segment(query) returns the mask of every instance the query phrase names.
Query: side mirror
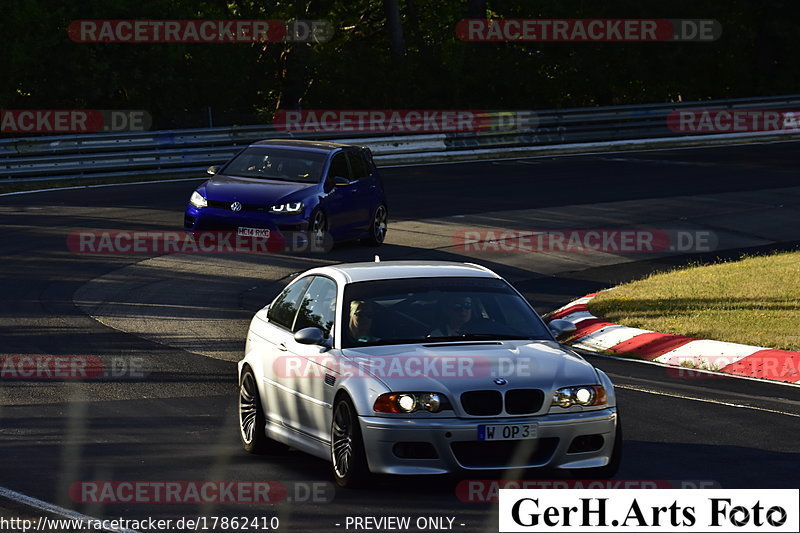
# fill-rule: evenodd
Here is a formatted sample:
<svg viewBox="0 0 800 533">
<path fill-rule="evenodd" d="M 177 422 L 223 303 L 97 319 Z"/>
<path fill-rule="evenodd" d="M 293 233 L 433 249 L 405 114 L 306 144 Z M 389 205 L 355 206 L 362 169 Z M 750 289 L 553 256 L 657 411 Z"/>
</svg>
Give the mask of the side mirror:
<svg viewBox="0 0 800 533">
<path fill-rule="evenodd" d="M 294 336 L 295 341 L 300 344 L 309 345 L 318 345 L 327 348 L 331 347 L 328 339 L 326 339 L 322 330 L 316 327 L 307 327 L 309 328 L 304 328 L 296 332 Z"/>
<path fill-rule="evenodd" d="M 557 340 L 561 340 L 568 337 L 574 333 L 577 329 L 574 323 L 561 319 L 557 319 L 549 322 L 549 328 Z"/>
<path fill-rule="evenodd" d="M 344 177 L 340 176 L 335 176 L 334 179 L 334 185 L 337 187 L 350 185 L 351 181 L 348 179 Z"/>
<path fill-rule="evenodd" d="M 211 166 L 207 169 L 207 173 L 211 175 L 213 175 L 217 174 L 220 169 L 220 166 L 214 165 L 216 166 Z"/>
</svg>

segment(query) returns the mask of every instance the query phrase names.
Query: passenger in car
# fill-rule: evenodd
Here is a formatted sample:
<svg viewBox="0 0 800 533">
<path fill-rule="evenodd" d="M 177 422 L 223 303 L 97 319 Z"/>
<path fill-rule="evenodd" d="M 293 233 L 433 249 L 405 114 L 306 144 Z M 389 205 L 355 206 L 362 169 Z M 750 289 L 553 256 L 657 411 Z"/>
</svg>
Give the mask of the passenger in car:
<svg viewBox="0 0 800 533">
<path fill-rule="evenodd" d="M 373 334 L 373 326 L 376 313 L 375 305 L 371 302 L 360 300 L 353 300 L 350 305 L 350 318 L 346 329 L 345 334 L 352 343 L 359 343 L 372 342 L 380 339 Z"/>
</svg>

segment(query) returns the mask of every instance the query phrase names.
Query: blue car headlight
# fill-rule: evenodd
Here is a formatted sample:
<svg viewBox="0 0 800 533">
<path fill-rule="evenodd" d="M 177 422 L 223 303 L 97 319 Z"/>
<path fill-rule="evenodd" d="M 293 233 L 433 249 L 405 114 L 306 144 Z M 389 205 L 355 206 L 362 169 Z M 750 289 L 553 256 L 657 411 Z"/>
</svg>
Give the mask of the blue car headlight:
<svg viewBox="0 0 800 533">
<path fill-rule="evenodd" d="M 294 214 L 302 212 L 304 208 L 304 204 L 301 202 L 292 202 L 283 204 L 274 205 L 270 207 L 270 213 L 277 214 Z"/>
<path fill-rule="evenodd" d="M 194 206 L 200 208 L 207 207 L 207 199 L 198 192 L 194 191 L 190 198 L 190 203 Z"/>
</svg>

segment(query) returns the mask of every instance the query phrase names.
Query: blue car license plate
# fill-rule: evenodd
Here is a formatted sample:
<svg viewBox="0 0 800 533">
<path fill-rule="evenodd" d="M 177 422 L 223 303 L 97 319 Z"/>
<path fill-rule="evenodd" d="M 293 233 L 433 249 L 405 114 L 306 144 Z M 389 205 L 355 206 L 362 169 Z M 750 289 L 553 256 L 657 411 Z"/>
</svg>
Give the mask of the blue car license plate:
<svg viewBox="0 0 800 533">
<path fill-rule="evenodd" d="M 270 230 L 262 228 L 238 227 L 237 235 L 240 236 L 257 237 L 270 238 Z"/>
</svg>

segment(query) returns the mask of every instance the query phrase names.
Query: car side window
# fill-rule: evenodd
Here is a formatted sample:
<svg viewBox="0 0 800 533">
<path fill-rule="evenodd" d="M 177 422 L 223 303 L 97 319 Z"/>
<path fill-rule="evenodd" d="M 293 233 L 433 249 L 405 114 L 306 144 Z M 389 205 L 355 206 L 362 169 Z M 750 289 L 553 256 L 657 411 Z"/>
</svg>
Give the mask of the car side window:
<svg viewBox="0 0 800 533">
<path fill-rule="evenodd" d="M 336 302 L 337 291 L 335 282 L 326 277 L 316 276 L 304 294 L 292 332 L 296 332 L 307 327 L 316 327 L 322 330 L 325 334 L 329 335 L 335 320 Z"/>
<path fill-rule="evenodd" d="M 369 176 L 370 172 L 369 166 L 361 152 L 351 151 L 348 154 L 353 174 L 353 179 L 356 180 Z"/>
<path fill-rule="evenodd" d="M 336 177 L 344 177 L 348 179 L 352 179 L 347 159 L 344 152 L 340 152 L 335 154 L 332 160 L 329 168 L 328 177 L 331 180 Z"/>
<path fill-rule="evenodd" d="M 368 169 L 368 173 L 371 174 L 375 166 L 374 160 L 370 149 L 366 147 L 362 147 L 359 151 L 366 164 Z"/>
<path fill-rule="evenodd" d="M 289 330 L 291 330 L 299 307 L 301 303 L 301 299 L 311 281 L 310 277 L 291 284 L 282 291 L 271 304 L 268 312 L 267 317 L 270 322 Z"/>
</svg>

